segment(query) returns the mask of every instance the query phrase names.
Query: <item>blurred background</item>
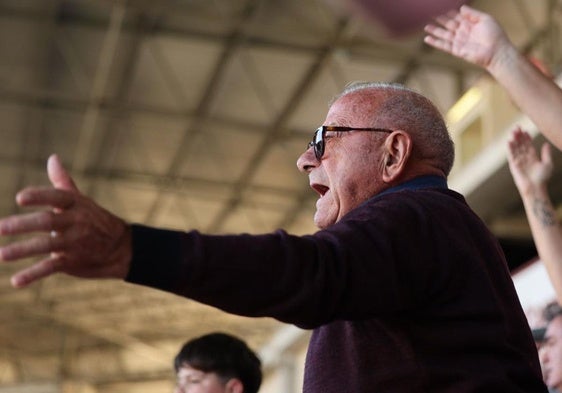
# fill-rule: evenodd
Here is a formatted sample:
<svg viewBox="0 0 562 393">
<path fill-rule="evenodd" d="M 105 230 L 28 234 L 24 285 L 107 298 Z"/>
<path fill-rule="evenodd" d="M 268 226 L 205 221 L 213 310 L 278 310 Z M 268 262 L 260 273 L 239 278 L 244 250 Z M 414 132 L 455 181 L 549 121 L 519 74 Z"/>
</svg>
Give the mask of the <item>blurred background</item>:
<svg viewBox="0 0 562 393">
<path fill-rule="evenodd" d="M 444 113 L 456 143 L 457 157 L 449 186 L 463 194 L 500 240 L 528 315 L 554 297 L 535 250 L 520 200 L 506 165 L 506 140 L 514 124 L 522 125 L 542 143 L 533 124 L 522 115 L 490 77 L 480 69 L 424 45 L 423 25 L 436 12 L 465 3 L 461 1 L 400 1 L 372 2 L 356 0 L 0 0 L 0 216 L 20 211 L 13 202 L 16 191 L 29 184 L 46 184 L 45 159 L 57 152 L 83 192 L 114 213 L 132 222 L 184 230 L 195 228 L 208 233 L 264 233 L 281 227 L 294 234 L 314 233 L 312 218 L 316 196 L 295 164 L 315 130 L 323 122 L 330 98 L 352 80 L 373 80 L 402 83 L 427 95 Z M 183 341 L 217 329 L 241 336 L 262 355 L 267 375 L 261 392 L 291 393 L 301 391 L 302 366 L 309 333 L 267 318 L 255 319 L 236 317 L 185 299 L 120 282 L 79 280 L 59 275 L 20 291 L 10 287 L 9 276 L 26 263 L 0 265 L 0 393 L 117 393 L 172 392 L 174 380 L 172 360 Z M 556 78 L 561 69 L 562 2 L 555 0 L 476 0 L 468 3 L 496 17 L 515 44 Z M 562 201 L 562 160 L 558 151 L 551 193 L 555 202 Z"/>
</svg>

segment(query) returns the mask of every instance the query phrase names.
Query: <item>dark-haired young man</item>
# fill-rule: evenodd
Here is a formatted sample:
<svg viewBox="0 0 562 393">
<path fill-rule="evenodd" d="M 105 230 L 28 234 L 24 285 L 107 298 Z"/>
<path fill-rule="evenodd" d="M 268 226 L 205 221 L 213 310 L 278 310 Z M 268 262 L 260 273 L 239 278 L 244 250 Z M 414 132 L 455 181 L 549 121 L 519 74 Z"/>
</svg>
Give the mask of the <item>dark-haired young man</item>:
<svg viewBox="0 0 562 393">
<path fill-rule="evenodd" d="M 257 393 L 261 384 L 262 376 L 261 363 L 258 357 L 247 345 L 244 341 L 225 333 L 215 332 L 193 339 L 185 343 L 175 358 L 174 365 L 177 378 L 175 393 Z"/>
</svg>

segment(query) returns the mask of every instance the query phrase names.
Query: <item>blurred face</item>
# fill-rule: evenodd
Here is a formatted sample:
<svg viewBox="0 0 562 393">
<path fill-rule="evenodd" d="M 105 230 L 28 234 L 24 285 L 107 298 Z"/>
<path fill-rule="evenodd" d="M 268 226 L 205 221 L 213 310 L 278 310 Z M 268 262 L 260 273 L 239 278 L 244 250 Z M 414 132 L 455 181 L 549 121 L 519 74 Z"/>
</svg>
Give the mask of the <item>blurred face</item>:
<svg viewBox="0 0 562 393">
<path fill-rule="evenodd" d="M 562 389 L 562 316 L 558 316 L 549 323 L 545 336 L 545 342 L 541 350 L 541 360 L 544 368 L 545 382 L 550 388 Z"/>
<path fill-rule="evenodd" d="M 204 372 L 191 367 L 187 365 L 180 368 L 177 374 L 177 384 L 174 393 L 228 393 L 233 391 L 230 388 L 232 379 L 226 382 L 224 382 L 215 372 Z"/>
<path fill-rule="evenodd" d="M 317 160 L 311 147 L 298 158 L 297 165 L 302 172 L 308 173 L 310 186 L 318 193 L 314 221 L 317 227 L 326 228 L 339 220 L 347 213 L 369 198 L 383 190 L 385 186 L 381 179 L 381 168 L 384 164 L 382 157 L 384 139 L 389 134 L 359 131 L 341 132 L 327 132 L 325 149 L 323 157 Z M 354 92 L 339 98 L 329 109 L 324 125 L 358 127 L 385 127 L 385 125 L 372 124 L 370 113 L 365 113 L 365 107 L 375 108 L 376 104 L 372 96 L 368 97 L 360 92 Z"/>
<path fill-rule="evenodd" d="M 543 380 L 546 382 L 547 377 L 545 363 L 544 365 L 545 346 L 542 342 L 539 344 L 537 344 L 537 350 L 539 357 Z"/>
</svg>

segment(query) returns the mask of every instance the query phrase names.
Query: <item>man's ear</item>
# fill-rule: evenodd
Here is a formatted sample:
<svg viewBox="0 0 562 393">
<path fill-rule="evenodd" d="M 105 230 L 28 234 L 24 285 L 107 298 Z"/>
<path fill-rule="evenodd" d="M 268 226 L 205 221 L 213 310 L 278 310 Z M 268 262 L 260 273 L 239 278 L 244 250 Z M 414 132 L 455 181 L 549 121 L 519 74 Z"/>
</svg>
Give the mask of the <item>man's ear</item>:
<svg viewBox="0 0 562 393">
<path fill-rule="evenodd" d="M 407 165 L 412 153 L 413 143 L 411 136 L 403 130 L 395 130 L 386 138 L 384 148 L 384 163 L 382 177 L 387 184 L 392 182 L 402 175 Z"/>
<path fill-rule="evenodd" d="M 237 378 L 232 378 L 226 383 L 225 388 L 225 393 L 244 393 L 244 387 L 242 381 Z"/>
</svg>

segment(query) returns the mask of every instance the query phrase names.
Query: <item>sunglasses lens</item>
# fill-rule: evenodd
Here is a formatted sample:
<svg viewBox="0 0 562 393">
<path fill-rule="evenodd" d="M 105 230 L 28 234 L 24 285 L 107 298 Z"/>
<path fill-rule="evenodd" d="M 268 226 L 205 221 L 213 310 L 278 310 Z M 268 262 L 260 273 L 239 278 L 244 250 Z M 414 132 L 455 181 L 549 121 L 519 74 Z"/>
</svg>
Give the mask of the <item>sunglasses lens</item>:
<svg viewBox="0 0 562 393">
<path fill-rule="evenodd" d="M 322 159 L 324 147 L 323 141 L 320 141 L 315 144 L 315 155 L 318 160 Z"/>
<path fill-rule="evenodd" d="M 317 130 L 314 136 L 314 140 L 313 142 L 315 155 L 318 160 L 322 158 L 324 151 L 324 146 L 323 133 L 321 129 Z"/>
</svg>

